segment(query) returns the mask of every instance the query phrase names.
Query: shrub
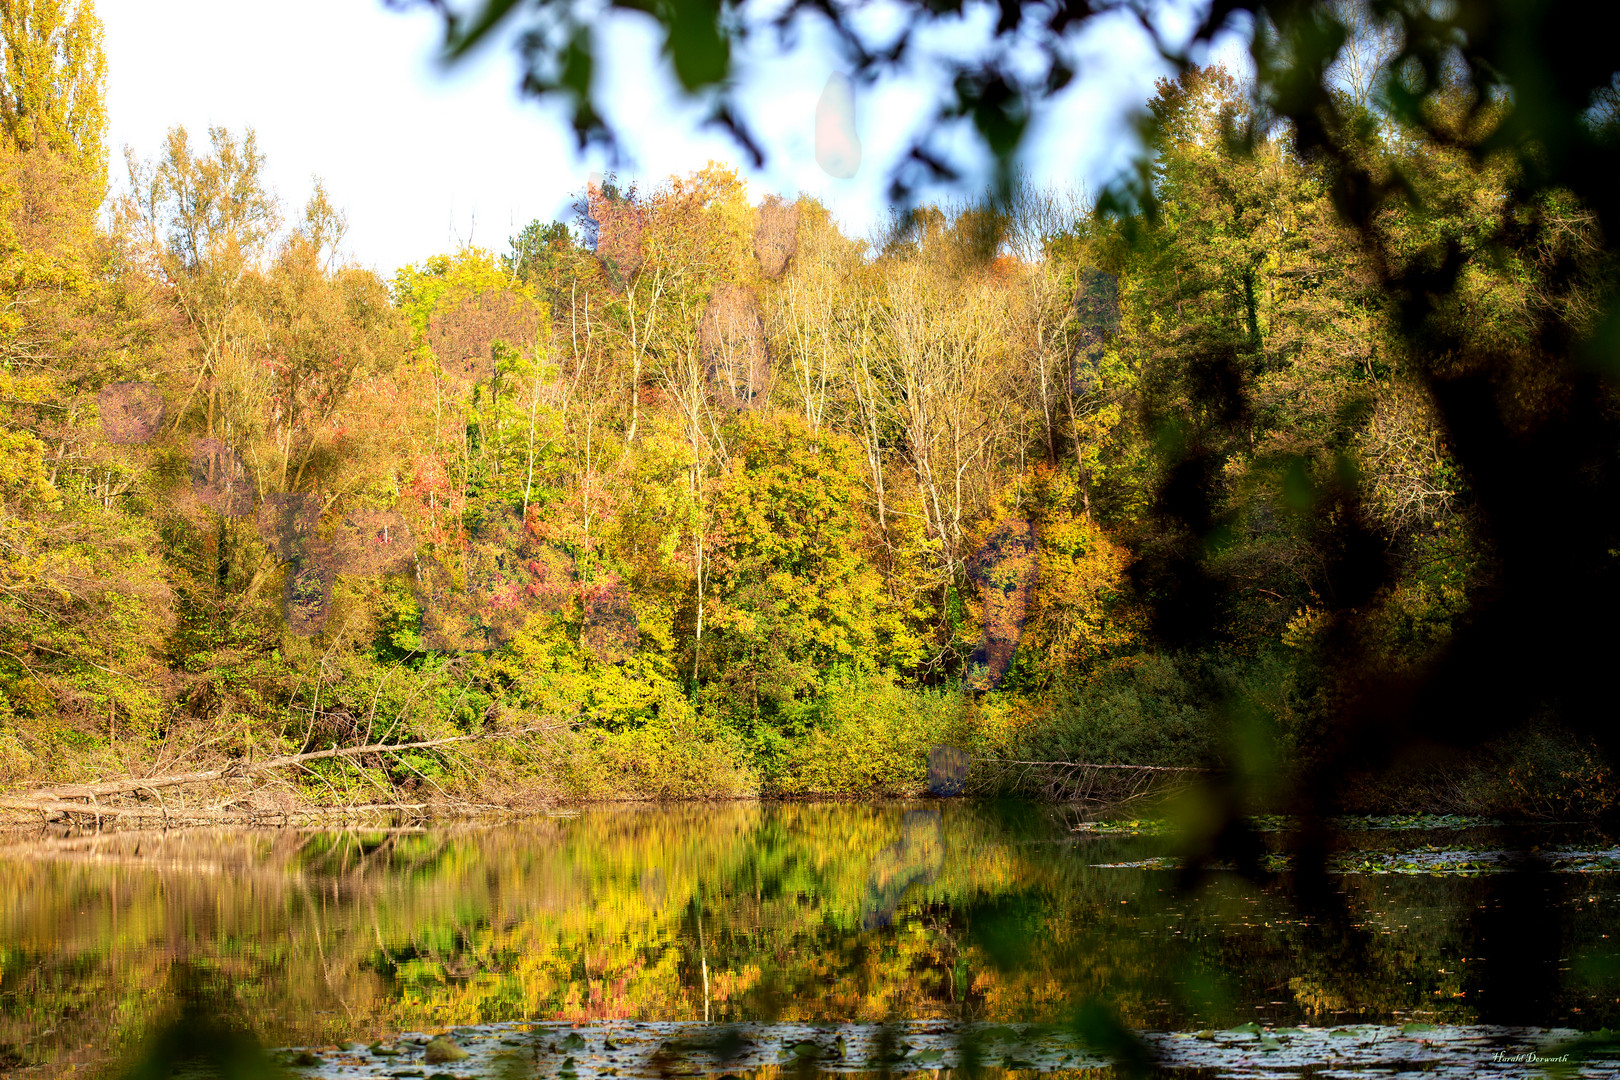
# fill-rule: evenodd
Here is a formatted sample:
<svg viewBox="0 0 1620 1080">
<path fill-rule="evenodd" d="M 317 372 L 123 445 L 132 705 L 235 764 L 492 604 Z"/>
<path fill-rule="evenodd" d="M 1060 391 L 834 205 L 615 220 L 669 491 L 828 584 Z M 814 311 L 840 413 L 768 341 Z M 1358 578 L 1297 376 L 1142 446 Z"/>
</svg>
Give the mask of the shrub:
<svg viewBox="0 0 1620 1080">
<path fill-rule="evenodd" d="M 926 787 L 928 751 L 937 743 L 963 739 L 966 713 L 963 696 L 956 690 L 900 687 L 889 675 L 839 668 L 828 678 L 823 694 L 802 706 L 796 719 L 806 733 L 787 747 L 766 781 L 770 793 L 784 795 L 917 795 Z"/>
<path fill-rule="evenodd" d="M 1163 656 L 1145 655 L 1117 661 L 1099 670 L 1092 680 L 1058 688 L 1044 722 L 1025 726 L 1019 737 L 1013 756 L 1050 761 L 1169 766 L 1197 766 L 1209 762 L 1218 746 L 1215 719 L 1199 701 L 1180 663 Z"/>
<path fill-rule="evenodd" d="M 758 779 L 735 740 L 700 717 L 690 716 L 681 721 L 656 720 L 639 727 L 611 730 L 595 727 L 576 730 L 563 735 L 539 755 L 540 779 L 567 797 L 586 799 L 641 799 L 656 800 L 748 797 L 758 793 Z"/>
</svg>

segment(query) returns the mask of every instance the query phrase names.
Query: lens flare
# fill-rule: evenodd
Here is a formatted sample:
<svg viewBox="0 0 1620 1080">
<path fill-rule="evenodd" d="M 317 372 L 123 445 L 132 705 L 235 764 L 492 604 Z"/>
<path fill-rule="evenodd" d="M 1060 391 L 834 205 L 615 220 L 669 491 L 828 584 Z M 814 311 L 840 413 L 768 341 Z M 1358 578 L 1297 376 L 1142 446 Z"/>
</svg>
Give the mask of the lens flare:
<svg viewBox="0 0 1620 1080">
<path fill-rule="evenodd" d="M 818 165 L 831 176 L 848 180 L 856 175 L 861 161 L 861 145 L 856 131 L 853 82 L 842 73 L 834 73 L 829 78 L 817 105 L 815 121 L 815 155 Z"/>
</svg>

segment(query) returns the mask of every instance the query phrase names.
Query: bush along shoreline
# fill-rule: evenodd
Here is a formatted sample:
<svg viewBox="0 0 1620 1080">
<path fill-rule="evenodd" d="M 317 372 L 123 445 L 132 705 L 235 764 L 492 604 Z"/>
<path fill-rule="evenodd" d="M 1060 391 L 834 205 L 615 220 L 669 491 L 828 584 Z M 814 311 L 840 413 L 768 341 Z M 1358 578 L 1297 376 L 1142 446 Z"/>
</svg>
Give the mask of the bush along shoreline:
<svg viewBox="0 0 1620 1080">
<path fill-rule="evenodd" d="M 15 826 L 46 822 L 107 828 L 483 820 L 613 802 L 930 799 L 941 795 L 1070 803 L 1089 815 L 1138 814 L 1193 786 L 1219 784 L 1235 760 L 1218 720 L 1191 704 L 1174 661 L 1124 667 L 1031 722 L 997 696 L 904 688 L 885 677 L 846 675 L 835 681 L 816 720 L 767 760 L 737 737 L 691 713 L 684 724 L 649 723 L 614 731 L 586 721 L 558 721 L 408 742 L 382 742 L 252 758 L 220 755 L 148 768 L 128 777 L 29 786 L 0 796 L 0 808 Z M 1613 807 L 1607 773 L 1597 752 L 1551 726 L 1461 755 L 1435 753 L 1348 778 L 1336 810 L 1353 815 L 1411 814 L 1505 821 L 1597 819 Z M 930 755 L 946 745 L 964 750 L 965 783 L 941 785 L 930 772 Z M 1280 772 L 1266 788 L 1272 801 L 1251 807 L 1256 814 L 1288 810 L 1292 778 Z M 1123 772 L 1085 771 L 1083 765 L 1123 765 Z"/>
</svg>

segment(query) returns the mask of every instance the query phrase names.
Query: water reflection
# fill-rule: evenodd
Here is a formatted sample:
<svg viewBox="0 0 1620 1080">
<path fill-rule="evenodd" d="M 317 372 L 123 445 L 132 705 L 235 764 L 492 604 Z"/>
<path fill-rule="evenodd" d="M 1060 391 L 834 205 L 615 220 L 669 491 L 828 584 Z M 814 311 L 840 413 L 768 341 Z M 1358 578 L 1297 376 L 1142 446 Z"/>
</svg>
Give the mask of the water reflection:
<svg viewBox="0 0 1620 1080">
<path fill-rule="evenodd" d="M 944 836 L 939 808 L 909 810 L 903 815 L 899 839 L 881 849 L 873 858 L 867 881 L 866 897 L 863 907 L 861 925 L 866 930 L 890 926 L 896 909 L 904 897 L 933 882 L 942 868 L 946 857 Z"/>
<path fill-rule="evenodd" d="M 1047 811 L 1020 806 L 727 805 L 593 811 L 498 828 L 419 831 L 129 834 L 29 841 L 0 856 L 0 1068 L 55 1074 L 129 1052 L 184 1005 L 182 983 L 267 1045 L 370 1044 L 406 1032 L 515 1021 L 914 1022 L 1070 1023 L 1080 1003 L 1101 1002 L 1130 1028 L 1154 1030 L 1224 1029 L 1240 1023 L 1531 1023 L 1591 1029 L 1620 1022 L 1620 880 L 1614 875 L 1344 876 L 1335 910 L 1303 912 L 1282 880 L 1264 889 L 1223 874 L 1184 896 L 1167 870 L 1105 867 L 1170 854 L 1171 836 L 1076 834 Z M 1551 896 L 1555 919 L 1535 929 L 1514 925 L 1530 891 Z"/>
</svg>

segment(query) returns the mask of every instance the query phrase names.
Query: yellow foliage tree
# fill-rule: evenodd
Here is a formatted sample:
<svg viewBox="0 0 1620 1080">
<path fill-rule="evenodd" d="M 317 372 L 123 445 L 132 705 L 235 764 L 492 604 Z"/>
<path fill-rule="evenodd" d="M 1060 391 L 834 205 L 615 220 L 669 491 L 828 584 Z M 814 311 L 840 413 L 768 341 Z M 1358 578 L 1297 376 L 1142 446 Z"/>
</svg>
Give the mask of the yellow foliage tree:
<svg viewBox="0 0 1620 1080">
<path fill-rule="evenodd" d="M 0 3 L 0 144 L 9 149 L 45 148 L 66 156 L 87 180 L 91 206 L 98 205 L 106 191 L 107 171 L 106 59 L 102 42 L 102 26 L 91 0 L 5 0 Z"/>
<path fill-rule="evenodd" d="M 1030 672 L 1042 680 L 1081 675 L 1105 661 L 1136 651 L 1141 646 L 1144 628 L 1141 612 L 1131 596 L 1127 573 L 1131 553 L 1113 540 L 1080 510 L 1081 494 L 1074 472 L 1055 469 L 1042 463 L 1029 473 L 1027 484 L 1005 490 L 1001 498 L 1001 512 L 980 525 L 985 529 L 1023 516 L 1032 524 L 1035 537 L 1034 585 L 1016 637 L 1020 651 L 1030 658 Z M 980 621 L 991 617 L 988 607 L 979 610 Z"/>
</svg>

